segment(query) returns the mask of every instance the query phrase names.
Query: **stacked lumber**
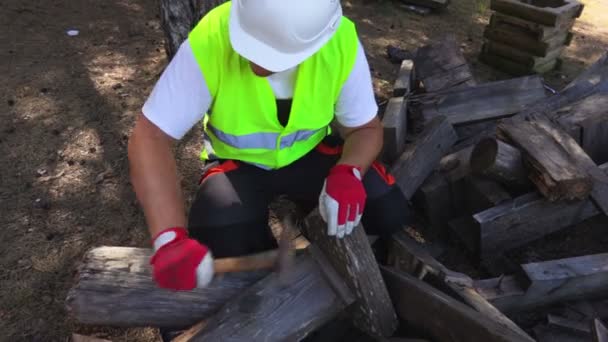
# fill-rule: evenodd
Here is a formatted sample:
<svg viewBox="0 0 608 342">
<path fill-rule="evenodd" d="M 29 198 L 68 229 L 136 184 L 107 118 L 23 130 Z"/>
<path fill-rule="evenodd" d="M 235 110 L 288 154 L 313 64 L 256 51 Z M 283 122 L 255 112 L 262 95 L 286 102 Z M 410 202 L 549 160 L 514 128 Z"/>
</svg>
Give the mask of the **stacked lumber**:
<svg viewBox="0 0 608 342">
<path fill-rule="evenodd" d="M 576 0 L 536 0 L 530 1 L 508 0 L 492 0 L 491 7 L 494 12 L 484 33 L 485 40 L 479 60 L 487 64 L 514 75 L 523 75 L 535 73 L 542 73 L 552 70 L 561 63 L 559 58 L 572 39 L 571 31 L 576 19 L 581 15 L 584 5 Z"/>
</svg>

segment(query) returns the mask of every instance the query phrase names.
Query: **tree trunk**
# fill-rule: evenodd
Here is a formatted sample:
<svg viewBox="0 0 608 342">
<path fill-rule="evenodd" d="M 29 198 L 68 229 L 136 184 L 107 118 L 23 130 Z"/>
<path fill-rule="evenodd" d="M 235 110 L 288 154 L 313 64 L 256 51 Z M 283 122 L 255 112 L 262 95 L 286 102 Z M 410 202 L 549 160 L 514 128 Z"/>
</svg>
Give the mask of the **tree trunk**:
<svg viewBox="0 0 608 342">
<path fill-rule="evenodd" d="M 160 8 L 161 26 L 165 35 L 165 48 L 168 58 L 171 59 L 175 54 L 184 40 L 185 40 L 193 27 L 197 24 L 200 19 L 212 9 L 225 2 L 227 0 L 160 0 Z"/>
</svg>

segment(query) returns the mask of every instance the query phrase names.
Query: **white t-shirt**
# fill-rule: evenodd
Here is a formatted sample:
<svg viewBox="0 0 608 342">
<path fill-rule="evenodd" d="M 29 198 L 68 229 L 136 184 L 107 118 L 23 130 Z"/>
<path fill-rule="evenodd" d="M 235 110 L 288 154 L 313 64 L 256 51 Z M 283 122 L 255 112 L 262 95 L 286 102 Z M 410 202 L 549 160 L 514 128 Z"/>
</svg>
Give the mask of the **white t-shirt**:
<svg viewBox="0 0 608 342">
<path fill-rule="evenodd" d="M 212 102 L 212 98 L 207 86 L 203 75 L 195 59 L 187 39 L 180 47 L 177 53 L 163 72 L 153 89 L 142 109 L 144 115 L 164 132 L 175 139 L 181 139 L 191 128 L 202 120 Z M 348 78 L 343 86 L 335 108 L 336 119 L 343 127 L 354 127 L 364 125 L 374 118 L 377 113 L 378 107 L 375 101 L 369 66 L 362 46 L 360 42 L 354 66 Z M 293 95 L 296 67 L 267 77 L 277 99 L 290 99 Z"/>
</svg>

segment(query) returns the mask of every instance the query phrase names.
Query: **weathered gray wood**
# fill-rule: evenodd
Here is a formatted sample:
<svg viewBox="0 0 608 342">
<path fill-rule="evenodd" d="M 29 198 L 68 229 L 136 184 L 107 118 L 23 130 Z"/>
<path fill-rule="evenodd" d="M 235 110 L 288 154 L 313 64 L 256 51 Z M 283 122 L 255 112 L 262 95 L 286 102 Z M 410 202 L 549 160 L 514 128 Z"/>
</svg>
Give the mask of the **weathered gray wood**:
<svg viewBox="0 0 608 342">
<path fill-rule="evenodd" d="M 429 223 L 429 234 L 436 236 L 440 236 L 445 230 L 445 225 L 456 213 L 452 199 L 452 194 L 450 190 L 450 184 L 444 175 L 439 172 L 433 172 L 423 183 L 413 197 L 412 202 L 417 209 L 419 209 Z"/>
<path fill-rule="evenodd" d="M 562 21 L 559 26 L 548 26 L 508 15 L 498 12 L 494 12 L 491 17 L 489 26 L 493 28 L 508 28 L 512 30 L 516 30 L 522 34 L 531 35 L 536 41 L 543 41 L 556 35 L 570 30 L 574 24 L 575 19 Z"/>
<path fill-rule="evenodd" d="M 160 8 L 161 26 L 165 35 L 165 49 L 168 57 L 171 58 L 174 56 L 182 42 L 187 38 L 189 33 L 202 17 L 212 9 L 225 2 L 227 0 L 180 0 L 176 1 L 166 0 L 160 0 Z"/>
<path fill-rule="evenodd" d="M 121 326 L 125 327 L 144 326 L 169 327 L 187 327 L 214 313 L 231 298 L 261 279 L 270 272 L 265 271 L 225 274 L 215 279 L 207 288 L 176 292 L 158 288 L 152 278 L 149 262 L 152 253 L 151 249 L 120 247 L 100 247 L 91 250 L 86 254 L 75 284 L 70 290 L 66 300 L 68 310 L 78 323 L 111 326 Z"/>
<path fill-rule="evenodd" d="M 486 138 L 479 142 L 475 147 L 472 152 L 470 160 L 471 168 L 473 173 L 487 177 L 508 186 L 521 187 L 529 187 L 531 183 L 523 163 L 521 153 L 518 149 L 508 144 L 494 138 Z"/>
<path fill-rule="evenodd" d="M 608 95 L 604 94 L 595 94 L 573 104 L 561 108 L 555 112 L 554 120 L 558 122 L 562 128 L 572 136 L 574 140 L 578 142 L 588 155 L 597 163 L 603 163 L 608 161 L 608 129 Z"/>
<path fill-rule="evenodd" d="M 446 116 L 452 125 L 464 125 L 483 121 L 494 120 L 510 116 L 520 111 L 526 107 L 545 98 L 546 94 L 540 77 L 536 76 L 524 77 L 488 83 L 466 88 L 419 95 L 412 99 L 425 120 L 441 115 Z"/>
<path fill-rule="evenodd" d="M 432 274 L 456 294 L 465 303 L 487 317 L 502 325 L 507 327 L 525 339 L 531 340 L 523 330 L 501 313 L 472 288 L 472 279 L 466 275 L 458 272 L 451 271 L 438 261 L 421 245 L 407 236 L 402 232 L 393 235 L 389 250 L 389 256 L 388 265 L 393 267 L 397 270 L 408 273 L 419 279 L 424 279 L 427 274 Z"/>
<path fill-rule="evenodd" d="M 570 143 L 579 146 L 565 133 L 560 133 L 557 127 L 539 117 L 532 120 L 506 120 L 500 123 L 498 127 L 499 137 L 512 143 L 524 152 L 524 161 L 529 171 L 529 177 L 545 197 L 552 201 L 566 199 L 584 199 L 591 193 L 593 186 L 592 180 L 585 168 L 576 161 L 577 156 L 568 152 Z"/>
<path fill-rule="evenodd" d="M 381 266 L 382 273 L 389 289 L 394 304 L 401 319 L 406 322 L 422 329 L 430 336 L 439 341 L 469 342 L 506 341 L 532 341 L 531 339 L 477 312 L 471 308 L 427 284 L 406 273 L 392 268 Z"/>
<path fill-rule="evenodd" d="M 326 230 L 327 226 L 319 214 L 318 210 L 315 210 L 304 219 L 304 230 L 311 243 L 318 246 L 334 268 L 350 288 L 357 300 L 355 304 L 354 313 L 356 325 L 372 336 L 384 337 L 391 336 L 397 327 L 397 318 L 381 275 L 369 242 L 361 225 L 355 228 L 351 234 L 339 239 L 334 236 L 328 236 Z"/>
<path fill-rule="evenodd" d="M 241 341 L 298 341 L 328 321 L 342 310 L 348 303 L 344 303 L 327 282 L 318 266 L 311 256 L 299 256 L 294 266 L 289 272 L 288 278 L 283 281 L 279 280 L 277 274 L 272 274 L 249 288 L 234 298 L 209 320 L 204 328 L 190 340 L 192 341 L 220 341 L 224 340 Z"/>
<path fill-rule="evenodd" d="M 490 53 L 486 51 L 482 51 L 479 56 L 480 61 L 497 69 L 515 76 L 521 76 L 537 74 L 543 74 L 552 70 L 562 64 L 561 59 L 553 59 L 544 64 L 542 64 L 532 67 L 518 63 L 505 57 Z"/>
<path fill-rule="evenodd" d="M 382 154 L 384 161 L 390 164 L 399 157 L 404 150 L 407 132 L 407 100 L 403 97 L 392 97 L 389 101 L 386 107 L 382 121 L 384 132 L 383 154 Z"/>
<path fill-rule="evenodd" d="M 475 282 L 475 287 L 481 295 L 500 310 L 504 312 L 514 312 L 548 305 L 558 302 L 605 296 L 608 292 L 606 285 L 608 278 L 608 254 L 604 253 L 571 258 L 547 261 L 522 265 L 523 277 L 511 277 L 500 280 L 495 278 Z"/>
<path fill-rule="evenodd" d="M 592 332 L 592 336 L 593 342 L 608 342 L 608 330 L 605 326 L 600 320 L 596 318 L 596 319 L 593 320 L 591 328 Z"/>
<path fill-rule="evenodd" d="M 549 325 L 538 325 L 532 329 L 538 342 L 589 342 L 590 334 L 583 334 L 565 330 L 560 328 Z"/>
<path fill-rule="evenodd" d="M 588 334 L 592 331 L 588 323 L 583 321 L 578 321 L 559 316 L 550 314 L 547 314 L 547 325 L 556 327 L 576 333 Z"/>
<path fill-rule="evenodd" d="M 554 61 L 560 57 L 565 48 L 564 45 L 559 46 L 552 50 L 546 52 L 543 57 L 539 57 L 529 52 L 517 48 L 510 45 L 495 41 L 486 41 L 482 48 L 482 52 L 503 57 L 511 60 L 516 63 L 520 64 L 534 70 L 539 67 Z"/>
<path fill-rule="evenodd" d="M 473 214 L 496 206 L 510 200 L 511 197 L 504 187 L 495 181 L 474 176 L 470 176 L 465 179 L 466 185 L 466 203 L 467 213 Z"/>
<path fill-rule="evenodd" d="M 545 64 L 549 61 L 544 59 L 544 63 L 541 64 L 542 58 L 548 57 L 553 53 L 556 57 L 560 54 L 555 55 L 555 50 L 568 46 L 571 42 L 573 37 L 572 33 L 567 31 L 549 38 L 545 41 L 537 41 L 533 38 L 527 35 L 518 32 L 511 29 L 487 27 L 484 33 L 484 37 L 488 40 L 504 44 L 509 46 L 515 49 L 520 50 L 534 56 L 541 58 L 537 64 L 523 63 L 519 63 L 529 67 L 536 67 Z M 508 56 L 510 60 L 513 56 Z"/>
<path fill-rule="evenodd" d="M 411 92 L 412 88 L 412 81 L 414 77 L 413 72 L 414 62 L 410 59 L 404 59 L 401 63 L 397 78 L 394 84 L 393 93 L 393 97 L 402 97 L 407 96 Z"/>
<path fill-rule="evenodd" d="M 473 217 L 479 231 L 475 233 L 479 238 L 479 246 L 477 251 L 482 258 L 490 258 L 497 253 L 521 246 L 542 237 L 592 217 L 600 213 L 590 200 L 569 202 L 565 201 L 552 202 L 536 193 L 529 193 L 497 206 L 476 214 Z"/>
<path fill-rule="evenodd" d="M 526 2 L 515 0 L 491 0 L 491 9 L 495 11 L 548 26 L 558 26 L 564 22 L 570 21 L 574 18 L 579 17 L 583 9 L 583 5 L 579 2 L 575 0 L 534 0 Z"/>
<path fill-rule="evenodd" d="M 414 72 L 415 84 L 421 83 L 424 88 L 427 92 L 434 92 L 452 88 L 464 84 L 473 86 L 475 82 L 469 67 L 462 53 L 454 35 L 448 35 L 443 39 L 433 44 L 427 45 L 418 49 L 414 61 Z"/>
<path fill-rule="evenodd" d="M 405 151 L 394 164 L 390 171 L 395 177 L 397 185 L 399 186 L 405 196 L 409 199 L 437 165 L 442 157 L 447 151 L 457 140 L 456 134 L 451 124 L 447 121 L 445 117 L 437 117 L 427 124 L 424 130 L 413 143 L 407 145 Z"/>
</svg>

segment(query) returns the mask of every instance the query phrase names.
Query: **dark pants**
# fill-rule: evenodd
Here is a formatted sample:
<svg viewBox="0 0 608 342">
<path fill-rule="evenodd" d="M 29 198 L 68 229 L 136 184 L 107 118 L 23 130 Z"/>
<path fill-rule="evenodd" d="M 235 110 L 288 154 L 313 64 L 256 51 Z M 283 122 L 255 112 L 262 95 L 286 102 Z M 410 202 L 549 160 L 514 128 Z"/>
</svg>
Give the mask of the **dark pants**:
<svg viewBox="0 0 608 342">
<path fill-rule="evenodd" d="M 188 225 L 190 236 L 209 246 L 215 258 L 250 254 L 276 248 L 277 243 L 268 225 L 268 205 L 276 196 L 285 195 L 297 204 L 300 212 L 304 215 L 308 213 L 318 205 L 318 198 L 325 180 L 331 167 L 335 165 L 340 156 L 340 146 L 332 147 L 322 142 L 317 148 L 289 166 L 276 170 L 266 170 L 247 164 L 230 160 L 208 167 L 204 174 L 195 200 L 190 209 Z M 380 163 L 374 163 L 362 180 L 367 193 L 367 202 L 361 221 L 367 233 L 373 235 L 388 236 L 408 224 L 408 203 L 402 193 Z"/>
</svg>

